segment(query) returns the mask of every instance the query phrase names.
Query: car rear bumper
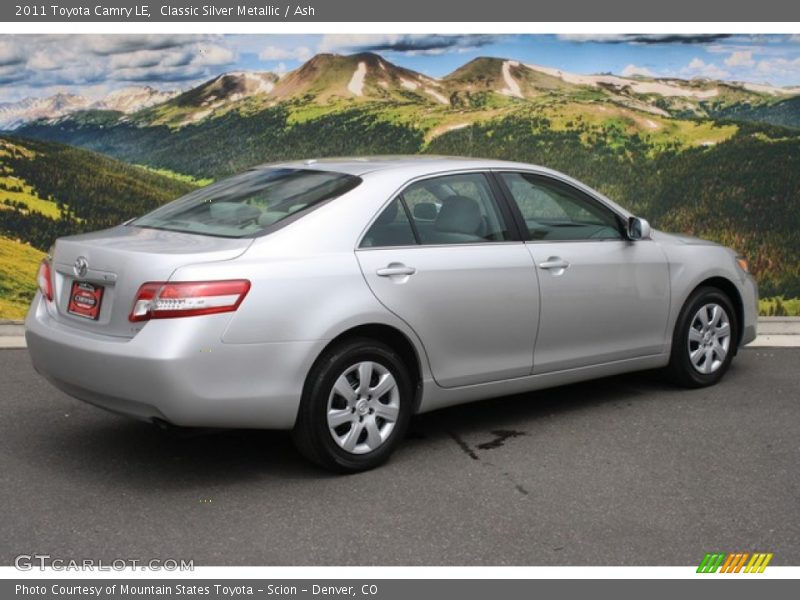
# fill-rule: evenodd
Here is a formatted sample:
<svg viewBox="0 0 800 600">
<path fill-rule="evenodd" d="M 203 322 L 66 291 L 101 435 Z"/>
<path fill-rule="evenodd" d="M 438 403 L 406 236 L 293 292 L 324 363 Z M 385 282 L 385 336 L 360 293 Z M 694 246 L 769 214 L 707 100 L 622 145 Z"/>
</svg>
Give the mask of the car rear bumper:
<svg viewBox="0 0 800 600">
<path fill-rule="evenodd" d="M 288 429 L 294 426 L 305 377 L 313 362 L 325 345 L 325 341 L 245 344 L 225 344 L 220 340 L 231 315 L 223 314 L 151 321 L 132 339 L 91 334 L 59 323 L 49 313 L 38 293 L 26 318 L 26 341 L 35 369 L 65 393 L 96 406 L 147 421 L 161 420 L 178 426 Z"/>
</svg>

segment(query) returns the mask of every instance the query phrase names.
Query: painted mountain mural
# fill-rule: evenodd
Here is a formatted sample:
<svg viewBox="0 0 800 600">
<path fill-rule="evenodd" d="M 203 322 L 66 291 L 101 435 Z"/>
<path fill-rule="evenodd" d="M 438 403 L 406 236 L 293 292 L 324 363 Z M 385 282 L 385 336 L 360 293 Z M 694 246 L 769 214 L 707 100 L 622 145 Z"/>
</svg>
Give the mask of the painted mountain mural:
<svg viewBox="0 0 800 600">
<path fill-rule="evenodd" d="M 678 79 L 645 75 L 583 75 L 513 59 L 480 56 L 439 78 L 396 65 L 377 53 L 364 52 L 351 54 L 318 54 L 287 73 L 238 71 L 220 74 L 195 87 L 157 97 L 142 91 L 132 103 L 44 99 L 31 111 L 5 106 L 0 113 L 7 130 L 0 143 L 0 234 L 6 238 L 0 257 L 14 254 L 7 245 L 25 246 L 24 254 L 46 250 L 56 235 L 113 225 L 196 186 L 258 164 L 277 160 L 326 156 L 425 153 L 503 158 L 545 165 L 579 178 L 651 221 L 658 228 L 702 236 L 734 247 L 749 257 L 764 296 L 800 297 L 800 89 L 707 78 Z M 15 284 L 22 306 L 32 287 Z M 0 287 L 2 297 L 13 293 Z"/>
</svg>

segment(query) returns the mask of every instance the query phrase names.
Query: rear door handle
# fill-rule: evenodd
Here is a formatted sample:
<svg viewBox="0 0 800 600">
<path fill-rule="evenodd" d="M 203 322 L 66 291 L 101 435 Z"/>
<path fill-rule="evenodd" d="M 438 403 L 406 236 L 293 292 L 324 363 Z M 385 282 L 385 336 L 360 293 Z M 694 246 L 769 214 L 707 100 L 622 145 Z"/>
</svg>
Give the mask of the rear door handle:
<svg viewBox="0 0 800 600">
<path fill-rule="evenodd" d="M 571 266 L 569 262 L 559 257 L 549 257 L 546 261 L 539 263 L 539 267 L 546 270 L 555 269 L 553 270 L 561 269 L 565 269 Z"/>
<path fill-rule="evenodd" d="M 416 269 L 399 263 L 393 263 L 385 267 L 378 269 L 376 272 L 377 275 L 382 277 L 403 276 L 409 276 L 416 273 Z"/>
</svg>

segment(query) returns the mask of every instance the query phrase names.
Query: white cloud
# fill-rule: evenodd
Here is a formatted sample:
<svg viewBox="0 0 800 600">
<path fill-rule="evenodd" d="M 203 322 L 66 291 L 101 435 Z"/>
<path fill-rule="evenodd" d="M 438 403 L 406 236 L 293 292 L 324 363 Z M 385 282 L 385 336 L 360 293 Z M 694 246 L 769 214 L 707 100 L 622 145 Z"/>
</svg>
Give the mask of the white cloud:
<svg viewBox="0 0 800 600">
<path fill-rule="evenodd" d="M 624 42 L 628 40 L 630 36 L 626 34 L 558 34 L 557 38 L 564 41 L 583 42 L 592 42 L 611 43 Z"/>
<path fill-rule="evenodd" d="M 723 79 L 730 76 L 731 73 L 719 67 L 713 63 L 707 63 L 698 57 L 694 57 L 687 66 L 683 68 L 681 72 L 686 75 L 694 77 L 701 77 L 713 79 Z"/>
<path fill-rule="evenodd" d="M 309 59 L 313 54 L 312 50 L 306 46 L 302 46 L 290 48 L 271 45 L 262 49 L 258 55 L 259 59 L 263 61 L 271 61 L 292 60 L 305 61 Z"/>
<path fill-rule="evenodd" d="M 0 84 L 8 84 L 20 82 L 25 79 L 25 72 L 12 65 L 0 65 Z M 3 101 L 11 99 L 4 97 Z"/>
<path fill-rule="evenodd" d="M 655 77 L 655 74 L 649 69 L 647 67 L 639 66 L 633 64 L 629 64 L 623 69 L 621 74 L 625 77 L 641 76 L 650 77 Z"/>
<path fill-rule="evenodd" d="M 154 67 L 160 65 L 162 61 L 165 57 L 165 53 L 156 51 L 146 50 L 141 50 L 128 53 L 124 53 L 116 54 L 111 57 L 110 63 L 111 69 L 136 68 L 141 68 Z"/>
<path fill-rule="evenodd" d="M 20 64 L 25 62 L 25 56 L 19 47 L 10 41 L 2 40 L 0 43 L 0 67 L 3 67 Z"/>
<path fill-rule="evenodd" d="M 119 54 L 145 50 L 164 50 L 186 46 L 194 42 L 202 41 L 207 36 L 191 35 L 184 35 L 159 34 L 147 35 L 124 34 L 120 35 L 89 35 L 79 38 L 90 52 L 102 56 Z M 59 36 L 65 42 L 70 38 L 67 36 Z"/>
<path fill-rule="evenodd" d="M 627 43 L 634 44 L 708 44 L 731 37 L 730 34 L 558 34 L 557 38 L 564 41 L 581 42 L 589 42 L 615 44 Z"/>
<path fill-rule="evenodd" d="M 450 35 L 438 34 L 325 34 L 322 39 L 319 46 L 320 52 L 396 52 L 410 54 L 441 54 L 445 52 L 460 52 L 466 49 L 473 49 L 497 42 L 501 36 L 482 34 Z"/>
<path fill-rule="evenodd" d="M 759 61 L 756 70 L 763 75 L 776 76 L 782 78 L 787 78 L 800 79 L 800 57 L 792 59 L 784 58 L 766 59 Z"/>
<path fill-rule="evenodd" d="M 37 52 L 27 61 L 27 67 L 36 70 L 49 71 L 63 68 L 63 63 L 57 61 L 51 53 L 43 52 Z"/>
<path fill-rule="evenodd" d="M 199 51 L 199 56 L 191 62 L 194 64 L 201 65 L 222 65 L 229 64 L 235 61 L 237 53 L 229 48 L 214 44 L 202 44 L 196 44 Z"/>
<path fill-rule="evenodd" d="M 753 58 L 753 52 L 749 50 L 741 50 L 732 52 L 729 57 L 725 59 L 725 65 L 729 67 L 751 67 L 755 65 L 755 62 Z"/>
<path fill-rule="evenodd" d="M 33 35 L 29 36 L 8 36 L 0 40 L 0 84 L 10 84 L 4 90 L 3 99 L 19 98 L 23 95 L 41 95 L 44 90 L 59 86 L 71 88 L 81 94 L 83 88 L 104 84 L 111 88 L 123 86 L 131 82 L 144 82 L 159 87 L 173 87 L 178 83 L 214 77 L 227 65 L 233 65 L 238 58 L 235 46 L 221 36 L 207 35 Z"/>
</svg>

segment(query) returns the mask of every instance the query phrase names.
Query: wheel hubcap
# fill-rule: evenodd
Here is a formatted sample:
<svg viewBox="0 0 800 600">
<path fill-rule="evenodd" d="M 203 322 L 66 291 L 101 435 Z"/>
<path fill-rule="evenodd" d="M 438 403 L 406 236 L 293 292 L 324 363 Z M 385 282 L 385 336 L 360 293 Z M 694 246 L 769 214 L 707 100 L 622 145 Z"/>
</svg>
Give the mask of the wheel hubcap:
<svg viewBox="0 0 800 600">
<path fill-rule="evenodd" d="M 731 329 L 729 316 L 721 305 L 714 303 L 710 303 L 701 307 L 697 312 L 691 322 L 688 337 L 688 350 L 690 362 L 697 371 L 703 374 L 709 374 L 715 372 L 723 365 L 730 349 L 731 337 Z"/>
<path fill-rule="evenodd" d="M 362 454 L 373 451 L 383 445 L 392 433 L 399 415 L 400 395 L 396 380 L 389 370 L 378 362 L 364 361 L 348 367 L 336 380 L 329 396 L 327 411 L 327 424 L 332 437 L 339 447 L 352 454 Z"/>
</svg>

